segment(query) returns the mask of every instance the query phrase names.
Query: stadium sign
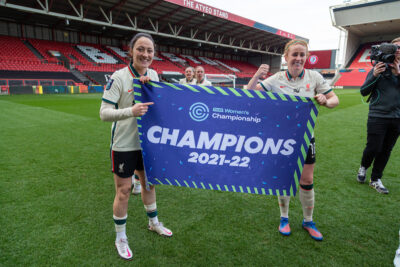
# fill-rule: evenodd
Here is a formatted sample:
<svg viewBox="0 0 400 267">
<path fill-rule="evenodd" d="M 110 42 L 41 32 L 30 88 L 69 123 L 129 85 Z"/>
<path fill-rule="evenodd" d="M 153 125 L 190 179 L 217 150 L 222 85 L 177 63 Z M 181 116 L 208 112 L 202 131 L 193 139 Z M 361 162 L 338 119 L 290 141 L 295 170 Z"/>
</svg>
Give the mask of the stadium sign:
<svg viewBox="0 0 400 267">
<path fill-rule="evenodd" d="M 140 137 L 146 174 L 149 182 L 153 184 L 163 184 L 215 190 L 276 195 L 295 195 L 318 112 L 312 100 L 308 98 L 222 87 L 183 85 L 153 82 L 142 84 L 137 79 L 134 82 L 136 102 L 154 102 L 146 115 L 138 119 Z"/>
</svg>

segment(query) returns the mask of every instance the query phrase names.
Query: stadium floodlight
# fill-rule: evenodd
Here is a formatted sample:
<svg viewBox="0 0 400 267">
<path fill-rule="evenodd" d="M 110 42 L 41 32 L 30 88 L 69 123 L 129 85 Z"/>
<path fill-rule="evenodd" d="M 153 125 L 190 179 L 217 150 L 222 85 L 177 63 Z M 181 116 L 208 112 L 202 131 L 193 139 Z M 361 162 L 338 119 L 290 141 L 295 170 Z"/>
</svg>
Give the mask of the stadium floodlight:
<svg viewBox="0 0 400 267">
<path fill-rule="evenodd" d="M 71 24 L 70 23 L 67 17 L 65 20 L 65 23 L 67 26 Z"/>
</svg>

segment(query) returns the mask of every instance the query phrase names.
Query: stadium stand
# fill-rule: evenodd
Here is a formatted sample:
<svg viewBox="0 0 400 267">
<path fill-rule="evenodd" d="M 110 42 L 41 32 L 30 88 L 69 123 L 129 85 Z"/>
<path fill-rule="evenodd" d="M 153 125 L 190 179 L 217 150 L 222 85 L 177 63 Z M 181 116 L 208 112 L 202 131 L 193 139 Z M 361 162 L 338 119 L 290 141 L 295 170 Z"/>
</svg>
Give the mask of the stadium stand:
<svg viewBox="0 0 400 267">
<path fill-rule="evenodd" d="M 1 36 L 0 41 L 0 47 L 1 45 L 0 54 L 0 70 L 25 71 L 65 72 L 69 72 L 61 63 L 56 60 L 40 59 L 23 43 L 21 39 L 15 37 L 5 36 Z"/>
<path fill-rule="evenodd" d="M 105 84 L 108 78 L 115 70 L 125 67 L 129 61 L 126 50 L 133 33 L 146 32 L 152 34 L 156 44 L 157 56 L 155 56 L 151 67 L 159 73 L 161 80 L 177 81 L 183 77 L 184 69 L 188 66 L 203 66 L 208 75 L 235 75 L 241 85 L 246 84 L 261 62 L 273 65 L 272 69 L 279 70 L 280 66 L 279 61 L 285 43 L 293 38 L 308 39 L 226 12 L 221 16 L 218 10 L 208 5 L 208 10 L 215 10 L 206 17 L 203 12 L 195 8 L 176 1 L 161 0 L 131 1 L 110 0 L 106 1 L 81 1 L 79 8 L 74 1 L 51 1 L 47 11 L 43 12 L 41 4 L 29 1 L 7 0 L 0 3 L 0 29 L 2 50 L 0 50 L 0 72 L 2 72 L 0 84 L 7 85 L 11 80 L 19 84 L 41 84 L 41 80 L 52 80 L 51 84 L 64 83 Z M 31 73 L 36 73 L 37 79 L 32 77 Z M 86 13 L 79 15 L 79 10 Z"/>
<path fill-rule="evenodd" d="M 335 86 L 352 87 L 358 87 L 362 85 L 365 80 L 368 73 L 373 67 L 370 58 L 371 46 L 379 43 L 375 42 L 371 42 L 369 43 L 361 44 L 357 49 L 353 56 L 352 56 L 350 61 L 347 65 L 347 68 L 339 71 L 340 75 L 339 79 L 335 82 Z"/>
</svg>

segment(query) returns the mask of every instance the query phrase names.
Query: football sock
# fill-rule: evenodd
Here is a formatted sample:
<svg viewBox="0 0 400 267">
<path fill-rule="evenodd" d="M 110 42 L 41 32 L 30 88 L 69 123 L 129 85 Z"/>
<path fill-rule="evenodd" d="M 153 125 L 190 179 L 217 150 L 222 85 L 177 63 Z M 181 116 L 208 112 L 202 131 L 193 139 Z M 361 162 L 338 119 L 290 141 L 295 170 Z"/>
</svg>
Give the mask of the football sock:
<svg viewBox="0 0 400 267">
<path fill-rule="evenodd" d="M 315 200 L 314 193 L 313 184 L 309 185 L 302 185 L 300 184 L 299 196 L 303 211 L 303 215 L 305 222 L 309 222 L 312 221 L 314 205 Z"/>
<path fill-rule="evenodd" d="M 156 203 L 155 201 L 153 204 L 148 205 L 144 205 L 144 207 L 146 211 L 147 215 L 149 219 L 149 224 L 154 225 L 158 224 L 158 219 L 157 215 L 158 215 Z"/>
<path fill-rule="evenodd" d="M 125 239 L 127 238 L 126 233 L 126 225 L 127 215 L 121 218 L 114 215 L 113 216 L 114 221 L 115 225 L 116 235 L 116 240 L 120 240 L 121 238 Z"/>
<path fill-rule="evenodd" d="M 279 204 L 281 217 L 289 218 L 288 214 L 289 210 L 290 196 L 278 196 L 278 202 Z"/>
</svg>

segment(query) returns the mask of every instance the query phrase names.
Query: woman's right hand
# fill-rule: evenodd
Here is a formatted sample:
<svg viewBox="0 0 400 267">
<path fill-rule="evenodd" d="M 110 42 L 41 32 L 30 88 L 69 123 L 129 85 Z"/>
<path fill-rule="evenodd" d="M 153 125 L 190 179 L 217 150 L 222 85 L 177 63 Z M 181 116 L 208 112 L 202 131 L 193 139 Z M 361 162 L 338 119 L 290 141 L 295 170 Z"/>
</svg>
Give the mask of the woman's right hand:
<svg viewBox="0 0 400 267">
<path fill-rule="evenodd" d="M 258 79 L 259 78 L 269 73 L 270 66 L 267 64 L 261 64 L 255 75 Z"/>
<path fill-rule="evenodd" d="M 134 117 L 139 117 L 144 115 L 148 110 L 148 106 L 154 104 L 154 102 L 147 102 L 145 103 L 135 103 L 132 108 L 132 112 Z"/>
<path fill-rule="evenodd" d="M 378 77 L 380 74 L 386 70 L 386 64 L 382 62 L 378 62 L 374 67 L 373 74 L 374 77 Z"/>
</svg>

